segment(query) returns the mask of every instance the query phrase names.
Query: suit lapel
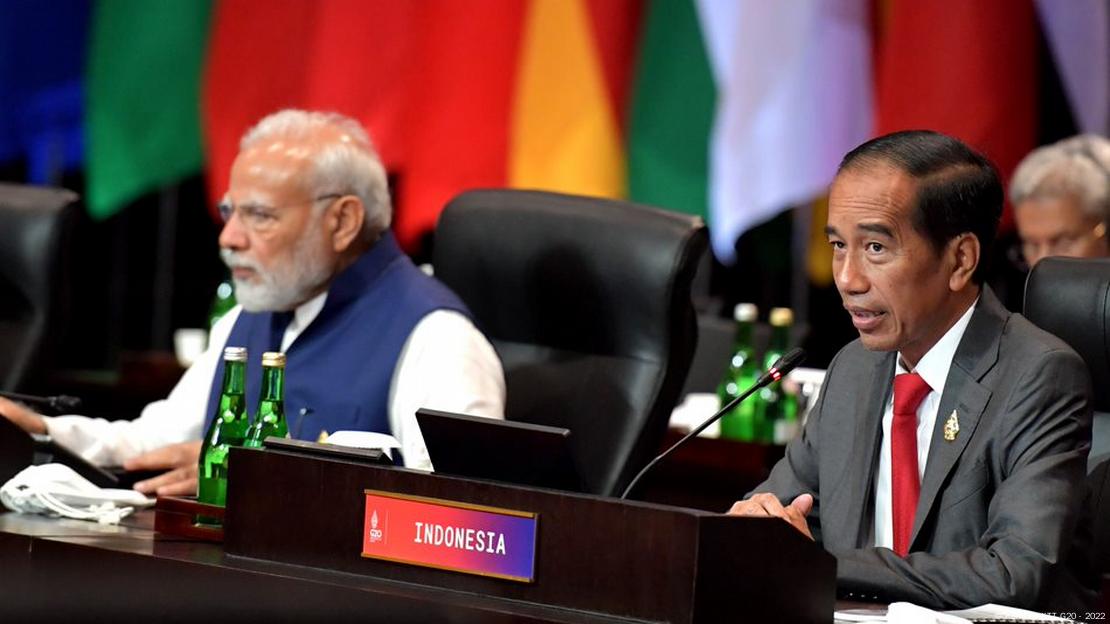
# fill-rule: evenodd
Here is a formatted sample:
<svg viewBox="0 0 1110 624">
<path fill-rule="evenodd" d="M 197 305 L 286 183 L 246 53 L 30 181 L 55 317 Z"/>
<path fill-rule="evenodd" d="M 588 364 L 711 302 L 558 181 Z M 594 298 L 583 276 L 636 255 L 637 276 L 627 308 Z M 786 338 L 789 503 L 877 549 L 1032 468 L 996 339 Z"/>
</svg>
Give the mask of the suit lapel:
<svg viewBox="0 0 1110 624">
<path fill-rule="evenodd" d="M 849 466 L 845 466 L 847 475 L 865 475 L 864 479 L 852 481 L 850 513 L 855 514 L 844 526 L 859 528 L 854 541 L 857 548 L 867 546 L 874 520 L 873 501 L 875 473 L 881 446 L 880 441 L 883 411 L 890 392 L 895 366 L 896 354 L 892 352 L 880 358 L 871 372 L 869 386 L 864 394 L 867 398 L 864 412 L 857 420 L 857 429 L 854 434 L 855 446 Z"/>
<path fill-rule="evenodd" d="M 984 287 L 978 304 L 958 347 L 946 380 L 935 423 L 911 537 L 911 550 L 925 521 L 932 512 L 938 495 L 967 445 L 974 434 L 991 394 L 991 390 L 978 383 L 997 361 L 1000 337 L 1009 315 L 988 287 Z M 953 441 L 944 439 L 944 426 L 955 411 L 960 430 Z"/>
</svg>

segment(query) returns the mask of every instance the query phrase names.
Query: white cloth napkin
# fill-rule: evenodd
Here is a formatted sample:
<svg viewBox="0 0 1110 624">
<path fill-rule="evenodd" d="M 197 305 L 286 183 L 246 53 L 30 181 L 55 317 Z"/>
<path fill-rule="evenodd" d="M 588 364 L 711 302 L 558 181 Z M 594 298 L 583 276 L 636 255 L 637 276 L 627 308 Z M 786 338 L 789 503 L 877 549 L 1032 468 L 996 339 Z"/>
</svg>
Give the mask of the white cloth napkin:
<svg viewBox="0 0 1110 624">
<path fill-rule="evenodd" d="M 51 516 L 93 521 L 103 524 L 115 524 L 138 508 L 153 505 L 155 501 L 134 490 L 100 488 L 79 475 L 71 468 L 62 464 L 52 463 L 25 468 L 0 488 L 0 502 L 9 509 L 21 513 L 35 513 Z"/>
</svg>

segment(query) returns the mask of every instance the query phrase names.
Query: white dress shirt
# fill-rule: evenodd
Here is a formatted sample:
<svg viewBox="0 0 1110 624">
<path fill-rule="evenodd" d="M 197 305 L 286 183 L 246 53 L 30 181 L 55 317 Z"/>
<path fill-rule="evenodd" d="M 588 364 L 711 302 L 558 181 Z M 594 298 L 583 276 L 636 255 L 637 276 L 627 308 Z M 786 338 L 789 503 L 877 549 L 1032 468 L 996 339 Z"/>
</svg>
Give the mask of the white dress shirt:
<svg viewBox="0 0 1110 624">
<path fill-rule="evenodd" d="M 951 364 L 977 303 L 978 298 L 945 334 L 921 359 L 913 371 L 907 371 L 903 366 L 901 352 L 898 353 L 895 374 L 914 372 L 920 375 L 931 389 L 918 407 L 916 432 L 919 482 L 924 474 L 940 401 Z M 893 392 L 891 392 L 882 416 L 882 436 L 879 465 L 875 481 L 874 546 L 893 548 L 893 525 L 891 479 L 891 450 L 890 435 L 893 416 Z"/>
<path fill-rule="evenodd" d="M 414 412 L 422 407 L 494 418 L 503 418 L 505 395 L 504 377 L 500 361 L 492 346 L 467 317 L 452 310 L 436 310 L 420 320 L 409 335 L 394 369 L 390 387 L 389 416 L 391 433 L 400 441 L 406 467 L 431 470 L 431 463 Z M 237 305 L 214 326 L 207 349 L 187 370 L 167 398 L 148 404 L 135 420 L 110 421 L 72 415 L 45 418 L 47 431 L 53 439 L 92 462 L 101 465 L 121 465 L 126 459 L 167 445 L 201 438 L 213 379 L 227 339 L 242 308 Z M 327 292 L 296 308 L 282 339 L 282 350 L 286 351 L 323 308 Z"/>
</svg>

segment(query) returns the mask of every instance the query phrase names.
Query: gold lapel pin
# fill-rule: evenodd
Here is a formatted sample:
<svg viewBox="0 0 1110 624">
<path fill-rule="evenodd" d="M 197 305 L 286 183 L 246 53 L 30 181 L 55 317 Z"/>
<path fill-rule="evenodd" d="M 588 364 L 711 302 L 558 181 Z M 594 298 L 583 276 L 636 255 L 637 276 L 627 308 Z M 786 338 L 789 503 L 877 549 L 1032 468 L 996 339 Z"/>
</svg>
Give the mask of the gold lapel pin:
<svg viewBox="0 0 1110 624">
<path fill-rule="evenodd" d="M 960 429 L 956 410 L 953 411 L 946 421 L 943 430 L 943 436 L 946 442 L 953 442 L 957 437 Z"/>
</svg>

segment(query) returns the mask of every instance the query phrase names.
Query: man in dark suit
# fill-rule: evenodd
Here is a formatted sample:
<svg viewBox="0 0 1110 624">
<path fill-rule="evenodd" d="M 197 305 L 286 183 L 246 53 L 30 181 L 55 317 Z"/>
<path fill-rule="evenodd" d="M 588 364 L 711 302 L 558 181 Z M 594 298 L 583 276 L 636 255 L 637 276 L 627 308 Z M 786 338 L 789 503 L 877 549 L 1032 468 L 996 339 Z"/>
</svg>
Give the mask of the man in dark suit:
<svg viewBox="0 0 1110 624">
<path fill-rule="evenodd" d="M 842 350 L 831 363 L 822 391 L 800 436 L 751 497 L 734 505 L 730 514 L 782 517 L 807 535 L 815 535 L 838 560 L 838 583 L 843 597 L 881 601 L 907 600 L 930 607 L 961 607 L 993 602 L 1018 606 L 1078 610 L 1092 597 L 1075 565 L 1065 565 L 1079 521 L 1091 424 L 1090 381 L 1083 361 L 1060 340 L 1005 310 L 984 282 L 982 261 L 988 254 L 1002 210 L 1002 187 L 992 164 L 956 139 L 925 130 L 880 136 L 847 154 L 830 189 L 827 237 L 833 248 L 834 280 L 860 337 Z"/>
</svg>

